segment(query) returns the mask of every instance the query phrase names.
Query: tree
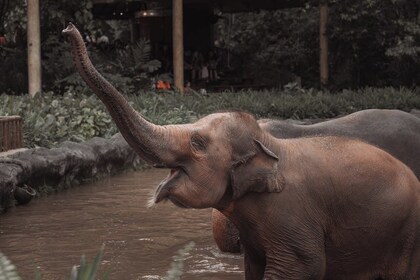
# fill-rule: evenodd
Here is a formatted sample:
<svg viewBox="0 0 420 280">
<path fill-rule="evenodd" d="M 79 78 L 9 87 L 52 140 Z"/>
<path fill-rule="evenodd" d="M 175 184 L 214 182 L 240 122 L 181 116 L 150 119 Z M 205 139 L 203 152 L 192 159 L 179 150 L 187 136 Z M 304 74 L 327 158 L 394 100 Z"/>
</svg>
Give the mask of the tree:
<svg viewBox="0 0 420 280">
<path fill-rule="evenodd" d="M 316 8 L 308 7 L 285 10 L 271 11 L 261 11 L 258 13 L 249 13 L 235 14 L 230 27 L 230 32 L 226 32 L 226 37 L 227 46 L 236 57 L 237 65 L 243 65 L 245 70 L 245 75 L 251 75 L 260 80 L 265 79 L 280 81 L 280 84 L 287 82 L 287 78 L 282 81 L 284 76 L 292 73 L 303 78 L 307 85 L 311 86 L 318 82 L 318 11 Z"/>
<path fill-rule="evenodd" d="M 42 43 L 43 69 L 47 82 L 51 76 L 55 77 L 59 73 L 66 73 L 62 70 L 70 67 L 71 60 L 67 59 L 63 52 L 63 40 L 61 32 L 69 20 L 75 21 L 86 28 L 92 30 L 96 28 L 91 12 L 92 4 L 91 0 L 68 1 L 62 0 L 54 1 L 50 0 L 40 1 L 41 6 L 40 8 Z M 0 88 L 7 89 L 17 93 L 27 92 L 26 81 L 27 70 L 26 65 L 26 46 L 21 49 L 0 49 L 1 69 Z M 24 30 L 26 30 L 26 11 L 27 7 L 23 5 L 21 1 L 13 1 L 3 0 L 0 4 L 1 12 L 1 17 L 0 28 L 3 26 L 11 48 L 15 47 L 12 42 L 17 24 Z M 26 38 L 26 34 L 22 35 Z"/>
<path fill-rule="evenodd" d="M 418 77 L 413 68 L 419 66 L 420 44 L 420 27 L 417 17 L 419 17 L 419 6 L 414 1 L 376 0 L 353 1 L 349 0 L 334 0 L 331 4 L 331 21 L 329 31 L 330 40 L 332 72 L 335 73 L 335 79 L 337 84 L 343 83 L 347 86 L 357 86 L 374 85 L 378 86 L 391 85 L 410 85 L 415 84 Z"/>
<path fill-rule="evenodd" d="M 415 0 L 329 0 L 330 14 L 328 33 L 330 45 L 330 65 L 331 83 L 333 88 L 347 88 L 369 86 L 411 86 L 420 82 L 417 70 L 420 66 L 420 2 Z M 258 13 L 235 14 L 233 22 L 225 25 L 229 32 L 225 32 L 227 45 L 230 51 L 237 56 L 238 65 L 249 74 L 255 72 L 257 77 L 268 77 L 272 80 L 282 74 L 278 69 L 285 69 L 301 77 L 305 86 L 318 86 L 318 54 L 319 42 L 318 31 L 319 15 L 317 7 L 320 1 L 308 1 L 307 5 L 303 8 L 274 11 L 262 11 Z M 276 73 L 268 76 L 267 73 Z"/>
</svg>

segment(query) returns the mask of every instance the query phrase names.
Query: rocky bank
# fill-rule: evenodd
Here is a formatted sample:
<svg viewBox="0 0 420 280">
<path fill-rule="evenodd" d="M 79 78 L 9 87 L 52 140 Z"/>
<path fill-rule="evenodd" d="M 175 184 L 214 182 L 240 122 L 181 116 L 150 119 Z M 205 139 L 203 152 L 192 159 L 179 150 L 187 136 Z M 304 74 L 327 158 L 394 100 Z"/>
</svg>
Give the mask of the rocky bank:
<svg viewBox="0 0 420 280">
<path fill-rule="evenodd" d="M 14 197 L 21 193 L 22 188 L 29 186 L 39 194 L 51 193 L 62 189 L 81 184 L 81 183 L 105 176 L 114 174 L 121 170 L 143 166 L 145 164 L 130 147 L 120 134 L 116 134 L 110 139 L 106 139 L 97 137 L 83 143 L 68 142 L 64 142 L 56 148 L 37 148 L 21 151 L 8 156 L 0 156 L 0 211 L 3 212 L 17 203 Z"/>
</svg>

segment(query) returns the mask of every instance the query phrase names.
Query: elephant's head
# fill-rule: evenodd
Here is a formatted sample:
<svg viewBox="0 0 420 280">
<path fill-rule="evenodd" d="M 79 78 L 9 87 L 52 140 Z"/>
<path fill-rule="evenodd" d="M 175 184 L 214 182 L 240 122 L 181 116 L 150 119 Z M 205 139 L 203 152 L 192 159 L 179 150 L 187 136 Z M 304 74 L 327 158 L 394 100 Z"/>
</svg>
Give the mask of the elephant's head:
<svg viewBox="0 0 420 280">
<path fill-rule="evenodd" d="M 88 85 L 104 103 L 125 139 L 140 156 L 155 166 L 171 169 L 170 173 L 159 185 L 154 196 L 155 204 L 166 199 L 181 207 L 203 208 L 220 206 L 222 198 L 237 199 L 249 191 L 262 192 L 280 191 L 282 187 L 278 185 L 277 170 L 278 157 L 269 149 L 271 138 L 262 131 L 253 116 L 247 113 L 237 112 L 218 113 L 207 116 L 192 124 L 159 126 L 151 123 L 146 120 L 131 107 L 120 93 L 99 74 L 89 60 L 85 46 L 78 30 L 71 23 L 63 32 L 69 35 L 71 41 L 74 58 L 77 69 Z"/>
<path fill-rule="evenodd" d="M 166 179 L 161 182 L 156 191 L 154 198 L 156 203 L 168 199 L 179 206 L 199 208 L 220 206 L 221 199 L 225 196 L 228 200 L 237 199 L 249 191 L 263 192 L 268 191 L 281 191 L 277 184 L 276 167 L 278 160 L 277 156 L 264 145 L 260 140 L 263 134 L 255 120 L 251 115 L 242 112 L 214 113 L 192 124 L 176 126 L 178 131 L 172 135 L 181 148 L 174 153 L 175 162 L 167 162 L 167 166 L 171 166 L 172 170 Z"/>
</svg>

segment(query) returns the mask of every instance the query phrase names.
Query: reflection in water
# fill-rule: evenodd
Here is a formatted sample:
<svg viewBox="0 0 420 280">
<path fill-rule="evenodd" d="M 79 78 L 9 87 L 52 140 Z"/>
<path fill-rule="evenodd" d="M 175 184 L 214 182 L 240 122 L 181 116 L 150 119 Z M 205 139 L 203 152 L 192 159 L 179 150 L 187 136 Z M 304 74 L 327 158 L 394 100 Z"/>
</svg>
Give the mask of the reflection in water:
<svg viewBox="0 0 420 280">
<path fill-rule="evenodd" d="M 166 171 L 158 170 L 128 173 L 99 182 L 65 191 L 58 194 L 35 200 L 28 205 L 15 208 L 0 217 L 0 250 L 16 265 L 22 279 L 33 279 L 37 268 L 41 272 L 43 280 L 68 279 L 72 265 L 79 263 L 81 254 L 86 255 L 87 260 L 92 261 L 102 244 L 106 244 L 101 271 L 110 270 L 110 279 L 160 279 L 165 275 L 178 251 L 191 241 L 195 241 L 195 247 L 188 253 L 184 266 L 184 275 L 182 279 L 243 279 L 242 257 L 220 253 L 213 240 L 210 222 L 211 210 L 179 209 L 170 203 L 160 204 L 152 208 L 146 206 L 151 193 L 160 180 L 166 176 Z"/>
</svg>

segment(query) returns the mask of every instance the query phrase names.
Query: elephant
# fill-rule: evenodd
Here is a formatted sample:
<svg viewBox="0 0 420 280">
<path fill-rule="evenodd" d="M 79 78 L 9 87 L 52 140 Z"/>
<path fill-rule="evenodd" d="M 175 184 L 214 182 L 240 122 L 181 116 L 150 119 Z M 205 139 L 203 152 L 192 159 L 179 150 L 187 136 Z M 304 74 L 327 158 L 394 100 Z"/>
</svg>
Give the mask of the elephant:
<svg viewBox="0 0 420 280">
<path fill-rule="evenodd" d="M 392 110 L 368 109 L 335 119 L 310 125 L 299 125 L 280 120 L 264 119 L 258 121 L 261 128 L 277 138 L 282 138 L 286 139 L 302 137 L 308 137 L 320 135 L 341 136 L 349 137 L 358 139 L 374 145 L 388 152 L 403 162 L 412 169 L 420 181 L 420 118 L 404 111 Z M 239 253 L 241 252 L 239 237 L 239 233 L 233 224 L 221 213 L 215 209 L 212 212 L 212 222 L 214 238 L 218 247 L 222 252 Z"/>
<path fill-rule="evenodd" d="M 398 110 L 374 109 L 369 109 L 353 113 L 343 117 L 310 125 L 298 125 L 279 120 L 259 120 L 261 128 L 276 137 L 285 139 L 321 135 L 340 136 L 356 138 L 376 146 L 388 152 L 403 162 L 412 169 L 420 180 L 420 118 L 412 114 Z"/>
<path fill-rule="evenodd" d="M 156 125 L 148 121 L 131 107 L 122 95 L 96 71 L 89 58 L 82 37 L 74 25 L 70 24 L 63 32 L 69 37 L 76 68 L 89 87 L 104 103 L 120 131 L 127 141 L 142 158 L 155 167 L 169 169 L 169 175 L 157 186 L 151 201 L 154 205 L 168 200 L 180 208 L 215 208 L 229 218 L 238 229 L 244 249 L 245 279 L 372 279 L 376 278 L 407 279 L 419 279 L 420 273 L 420 184 L 413 172 L 403 163 L 381 149 L 360 141 L 343 137 L 332 136 L 284 139 L 276 138 L 262 129 L 251 114 L 239 111 L 210 114 L 193 123 L 174 125 Z"/>
</svg>

